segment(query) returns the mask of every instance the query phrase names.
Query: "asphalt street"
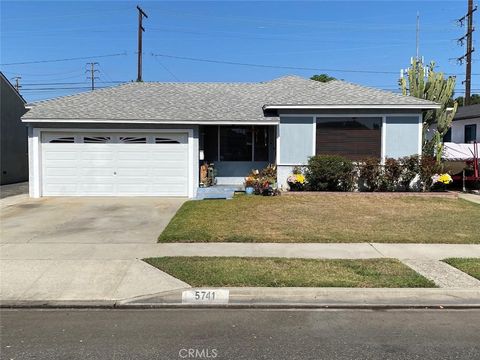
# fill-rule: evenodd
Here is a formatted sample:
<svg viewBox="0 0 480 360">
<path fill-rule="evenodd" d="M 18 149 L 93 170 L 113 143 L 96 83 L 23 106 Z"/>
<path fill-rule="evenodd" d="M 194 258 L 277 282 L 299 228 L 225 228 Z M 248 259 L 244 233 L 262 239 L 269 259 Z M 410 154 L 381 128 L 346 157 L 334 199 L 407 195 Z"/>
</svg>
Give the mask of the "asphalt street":
<svg viewBox="0 0 480 360">
<path fill-rule="evenodd" d="M 8 359 L 179 359 L 416 359 L 480 359 L 480 310 L 241 310 L 196 309 L 178 310 L 35 310 L 31 309 L 11 310 L 1 309 L 1 359 Z"/>
</svg>

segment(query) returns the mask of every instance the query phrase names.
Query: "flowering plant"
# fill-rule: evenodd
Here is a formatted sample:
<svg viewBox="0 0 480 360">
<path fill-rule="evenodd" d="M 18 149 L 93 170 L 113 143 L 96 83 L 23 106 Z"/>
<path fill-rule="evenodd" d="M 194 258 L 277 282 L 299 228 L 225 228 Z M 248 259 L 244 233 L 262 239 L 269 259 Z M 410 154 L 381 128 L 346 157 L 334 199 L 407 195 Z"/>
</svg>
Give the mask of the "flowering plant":
<svg viewBox="0 0 480 360">
<path fill-rule="evenodd" d="M 305 178 L 303 174 L 291 174 L 287 179 L 288 183 L 297 184 L 302 184 L 302 186 L 305 182 Z"/>
<path fill-rule="evenodd" d="M 447 173 L 443 173 L 445 174 L 436 174 L 431 177 L 433 185 L 434 184 L 439 183 L 447 185 L 453 182 L 453 180 L 449 174 Z"/>
<path fill-rule="evenodd" d="M 267 167 L 261 170 L 254 169 L 250 173 L 245 179 L 244 183 L 245 187 L 253 187 L 255 194 L 262 195 L 276 195 L 278 192 L 276 182 L 276 165 L 268 165 Z"/>
<path fill-rule="evenodd" d="M 244 184 L 245 188 L 250 187 L 254 188 L 257 182 L 255 178 L 251 176 L 246 176 Z"/>
<path fill-rule="evenodd" d="M 300 191 L 304 190 L 305 182 L 305 177 L 303 174 L 299 173 L 294 173 L 287 178 L 287 182 L 289 186 L 291 191 Z"/>
</svg>

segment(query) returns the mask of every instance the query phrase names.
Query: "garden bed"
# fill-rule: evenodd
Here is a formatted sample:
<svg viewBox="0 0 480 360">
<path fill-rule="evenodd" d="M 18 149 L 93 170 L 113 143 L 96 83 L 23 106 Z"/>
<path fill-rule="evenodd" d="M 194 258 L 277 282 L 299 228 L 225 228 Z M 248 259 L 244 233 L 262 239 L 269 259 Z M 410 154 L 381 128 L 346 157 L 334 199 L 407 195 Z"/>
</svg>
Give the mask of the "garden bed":
<svg viewBox="0 0 480 360">
<path fill-rule="evenodd" d="M 300 196 L 304 195 L 311 196 L 323 196 L 327 195 L 340 196 L 367 196 L 400 197 L 409 196 L 420 197 L 427 197 L 442 198 L 459 199 L 459 193 L 454 191 L 440 192 L 342 192 L 320 191 L 285 191 L 281 193 L 284 196 Z"/>
</svg>

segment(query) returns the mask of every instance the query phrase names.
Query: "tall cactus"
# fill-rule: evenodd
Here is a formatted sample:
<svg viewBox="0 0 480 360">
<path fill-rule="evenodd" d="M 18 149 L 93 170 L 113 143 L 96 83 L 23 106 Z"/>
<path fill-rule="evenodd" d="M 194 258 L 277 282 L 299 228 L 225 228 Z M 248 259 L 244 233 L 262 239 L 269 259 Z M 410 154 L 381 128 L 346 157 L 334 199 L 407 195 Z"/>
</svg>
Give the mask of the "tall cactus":
<svg viewBox="0 0 480 360">
<path fill-rule="evenodd" d="M 422 153 L 430 155 L 436 153 L 438 163 L 440 161 L 443 148 L 442 141 L 443 137 L 450 127 L 458 106 L 458 102 L 454 102 L 453 109 L 447 109 L 447 105 L 449 101 L 453 96 L 456 78 L 451 76 L 445 79 L 443 72 L 435 72 L 435 63 L 431 61 L 427 71 L 421 59 L 412 60 L 411 67 L 408 69 L 406 78 L 403 77 L 398 81 L 403 95 L 408 95 L 427 100 L 435 101 L 442 106 L 438 109 L 425 111 L 423 115 L 423 140 Z M 427 140 L 427 133 L 432 127 L 434 124 L 436 128 L 432 139 Z"/>
</svg>

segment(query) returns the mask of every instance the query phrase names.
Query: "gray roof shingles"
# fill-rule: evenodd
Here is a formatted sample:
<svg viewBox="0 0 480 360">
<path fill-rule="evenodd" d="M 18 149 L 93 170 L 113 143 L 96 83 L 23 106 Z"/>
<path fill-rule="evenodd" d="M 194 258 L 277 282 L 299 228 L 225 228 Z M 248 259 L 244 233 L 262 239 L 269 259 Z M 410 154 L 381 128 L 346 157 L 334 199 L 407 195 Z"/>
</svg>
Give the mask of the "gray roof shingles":
<svg viewBox="0 0 480 360">
<path fill-rule="evenodd" d="M 469 119 L 480 118 L 480 104 L 473 104 L 475 105 L 471 105 L 460 107 L 458 107 L 457 111 L 453 120 L 455 121 L 458 120 Z"/>
<path fill-rule="evenodd" d="M 158 122 L 205 121 L 266 121 L 276 121 L 277 117 L 265 117 L 262 107 L 267 105 L 381 105 L 404 106 L 408 105 L 431 106 L 432 102 L 336 80 L 326 83 L 322 83 L 294 76 L 288 76 L 266 82 L 252 83 L 158 83 L 154 82 L 136 83 L 132 82 L 109 88 L 33 103 L 30 111 L 23 116 L 25 121 L 54 119 L 71 120 L 127 120 L 133 122 L 149 121 Z"/>
</svg>

